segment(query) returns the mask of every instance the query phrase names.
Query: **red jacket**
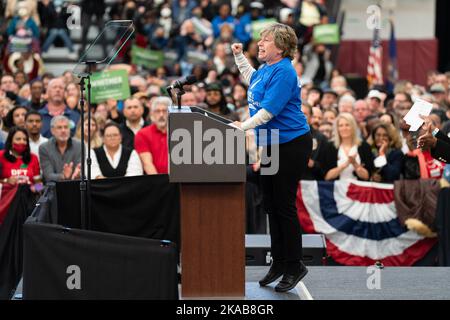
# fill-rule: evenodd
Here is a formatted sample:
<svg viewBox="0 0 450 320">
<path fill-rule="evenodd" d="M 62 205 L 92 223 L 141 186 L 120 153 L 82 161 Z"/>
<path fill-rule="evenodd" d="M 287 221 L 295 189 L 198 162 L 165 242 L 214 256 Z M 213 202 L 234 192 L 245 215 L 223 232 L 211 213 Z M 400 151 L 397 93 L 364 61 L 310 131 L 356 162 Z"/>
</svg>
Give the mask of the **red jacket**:
<svg viewBox="0 0 450 320">
<path fill-rule="evenodd" d="M 31 154 L 31 159 L 29 163 L 25 164 L 21 158 L 17 158 L 15 162 L 11 162 L 4 157 L 5 149 L 0 152 L 0 179 L 2 180 L 6 178 L 10 178 L 12 176 L 23 176 L 27 177 L 29 183 L 34 183 L 34 176 L 40 175 L 40 168 L 39 161 L 36 155 Z"/>
</svg>

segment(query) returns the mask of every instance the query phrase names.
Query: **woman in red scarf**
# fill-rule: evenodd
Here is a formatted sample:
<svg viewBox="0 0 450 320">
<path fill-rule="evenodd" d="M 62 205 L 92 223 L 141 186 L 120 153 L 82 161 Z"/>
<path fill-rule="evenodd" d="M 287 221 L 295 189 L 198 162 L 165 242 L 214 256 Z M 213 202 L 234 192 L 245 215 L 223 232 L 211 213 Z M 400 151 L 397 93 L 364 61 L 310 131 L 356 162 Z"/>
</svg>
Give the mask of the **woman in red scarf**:
<svg viewBox="0 0 450 320">
<path fill-rule="evenodd" d="M 29 139 L 27 131 L 25 129 L 18 127 L 12 127 L 9 132 L 8 137 L 5 143 L 5 149 L 0 152 L 0 180 L 2 183 L 15 184 L 35 184 L 34 177 L 39 176 L 40 172 L 39 162 L 37 156 L 31 153 L 29 143 Z"/>
</svg>

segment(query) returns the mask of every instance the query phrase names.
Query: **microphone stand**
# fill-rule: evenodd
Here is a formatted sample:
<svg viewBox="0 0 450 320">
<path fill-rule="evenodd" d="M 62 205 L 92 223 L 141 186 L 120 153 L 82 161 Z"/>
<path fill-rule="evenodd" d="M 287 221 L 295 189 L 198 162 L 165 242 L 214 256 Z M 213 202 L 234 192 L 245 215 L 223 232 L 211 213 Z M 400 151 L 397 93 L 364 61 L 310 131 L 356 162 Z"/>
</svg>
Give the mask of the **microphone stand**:
<svg viewBox="0 0 450 320">
<path fill-rule="evenodd" d="M 95 39 L 81 57 L 73 71 L 80 79 L 80 87 L 81 95 L 80 99 L 81 115 L 81 143 L 82 147 L 81 151 L 80 180 L 80 199 L 81 205 L 80 220 L 82 229 L 88 229 L 92 228 L 92 220 L 91 209 L 92 205 L 91 192 L 91 166 L 92 162 L 91 157 L 91 77 L 94 66 L 105 64 L 107 68 L 131 37 L 135 30 L 132 20 L 113 20 L 106 22 L 105 26 L 99 33 Z M 100 42 L 105 40 L 108 34 L 115 34 L 115 42 L 113 42 L 113 48 L 106 57 L 102 59 L 94 60 L 96 58 L 87 58 L 93 51 L 94 46 Z M 87 137 L 85 137 L 84 123 L 85 117 L 85 99 L 87 97 L 87 122 L 88 126 L 87 131 Z M 86 65 L 85 69 L 79 69 L 79 65 Z M 85 89 L 87 85 L 87 93 L 85 97 Z M 88 139 L 86 147 L 85 145 L 85 139 Z M 86 164 L 87 166 L 87 179 L 86 176 Z M 87 147 L 87 157 L 85 160 L 86 154 Z"/>
<path fill-rule="evenodd" d="M 88 230 L 91 226 L 91 162 L 92 164 L 91 155 L 91 84 L 92 66 L 96 65 L 97 61 L 87 61 L 83 63 L 87 65 L 87 72 L 80 74 L 80 91 L 81 125 L 81 154 L 80 177 L 80 206 L 81 212 L 80 214 L 81 228 Z M 87 82 L 87 107 L 88 105 L 87 113 L 88 126 L 87 137 L 88 138 L 87 145 L 87 157 L 86 161 L 87 167 L 87 180 L 86 178 L 85 157 L 86 153 L 84 129 L 85 103 L 84 95 L 86 82 Z"/>
<path fill-rule="evenodd" d="M 176 93 L 176 98 L 177 102 L 178 110 L 181 110 L 181 96 L 185 94 L 185 92 L 181 86 L 178 91 Z M 171 98 L 172 100 L 173 98 L 172 90 L 174 89 L 174 88 L 170 86 L 166 88 L 166 89 L 168 93 Z"/>
<path fill-rule="evenodd" d="M 181 96 L 185 94 L 185 92 L 182 87 L 177 91 L 177 98 L 178 110 L 181 110 Z"/>
</svg>

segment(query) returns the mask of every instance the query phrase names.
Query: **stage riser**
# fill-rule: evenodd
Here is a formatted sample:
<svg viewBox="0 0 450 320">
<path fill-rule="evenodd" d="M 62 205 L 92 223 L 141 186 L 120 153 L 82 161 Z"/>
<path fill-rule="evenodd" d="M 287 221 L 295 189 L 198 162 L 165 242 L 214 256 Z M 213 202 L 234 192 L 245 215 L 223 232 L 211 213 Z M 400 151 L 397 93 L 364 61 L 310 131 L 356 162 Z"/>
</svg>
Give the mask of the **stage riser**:
<svg viewBox="0 0 450 320">
<path fill-rule="evenodd" d="M 246 266 L 267 266 L 271 264 L 270 235 L 246 235 Z M 306 265 L 313 266 L 322 266 L 326 260 L 326 246 L 324 236 L 318 234 L 311 235 L 302 235 L 303 256 L 303 260 Z"/>
</svg>

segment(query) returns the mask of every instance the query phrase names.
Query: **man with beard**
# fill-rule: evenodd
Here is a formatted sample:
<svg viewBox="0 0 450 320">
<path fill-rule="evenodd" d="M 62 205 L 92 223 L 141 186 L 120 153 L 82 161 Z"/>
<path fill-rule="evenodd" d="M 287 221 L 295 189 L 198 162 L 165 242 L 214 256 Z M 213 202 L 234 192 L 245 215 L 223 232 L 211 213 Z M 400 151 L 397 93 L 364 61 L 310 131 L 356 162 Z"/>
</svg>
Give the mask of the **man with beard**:
<svg viewBox="0 0 450 320">
<path fill-rule="evenodd" d="M 141 129 L 148 126 L 148 122 L 144 120 L 143 116 L 145 111 L 144 107 L 142 103 L 137 97 L 132 97 L 125 100 L 124 105 L 123 111 L 123 115 L 125 118 L 125 122 L 123 122 L 119 125 L 121 130 L 122 140 L 122 145 L 129 149 L 133 149 L 135 136 Z"/>
<path fill-rule="evenodd" d="M 312 112 L 310 115 L 310 121 L 308 121 L 311 128 L 315 129 L 313 130 L 318 130 L 320 125 L 321 124 L 323 119 L 323 115 L 322 110 L 318 107 L 312 107 Z"/>
<path fill-rule="evenodd" d="M 41 163 L 41 167 L 44 178 L 47 182 L 51 181 L 70 180 L 78 179 L 80 176 L 81 144 L 79 140 L 70 138 L 70 120 L 61 114 L 52 118 L 50 124 L 52 137 L 46 142 L 39 147 L 39 156 Z"/>
<path fill-rule="evenodd" d="M 142 129 L 136 134 L 134 143 L 135 149 L 141 160 L 145 174 L 149 175 L 156 174 L 168 174 L 168 151 L 167 136 L 168 114 L 168 108 L 172 103 L 170 98 L 162 96 L 154 99 L 151 106 L 150 116 L 151 118 L 152 124 Z"/>
</svg>

